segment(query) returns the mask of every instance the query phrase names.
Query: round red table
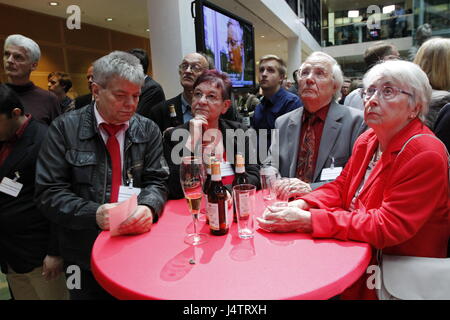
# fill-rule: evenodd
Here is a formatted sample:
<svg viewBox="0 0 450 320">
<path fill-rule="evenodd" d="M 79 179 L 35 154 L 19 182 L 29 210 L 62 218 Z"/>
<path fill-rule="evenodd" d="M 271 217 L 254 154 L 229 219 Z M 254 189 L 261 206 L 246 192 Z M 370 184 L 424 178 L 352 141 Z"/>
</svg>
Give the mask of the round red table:
<svg viewBox="0 0 450 320">
<path fill-rule="evenodd" d="M 186 199 L 168 201 L 162 216 L 149 233 L 135 236 L 110 237 L 109 232 L 101 232 L 94 245 L 91 260 L 92 270 L 98 282 L 111 294 L 120 299 L 220 300 L 234 299 L 239 300 L 318 299 L 327 299 L 339 294 L 361 276 L 365 271 L 370 261 L 371 253 L 370 246 L 364 243 L 314 239 L 309 235 L 297 233 L 280 234 L 266 232 L 258 228 L 252 240 L 241 240 L 237 234 L 237 226 L 234 222 L 227 235 L 217 236 L 209 235 L 208 243 L 195 247 L 184 244 L 183 239 L 187 232 L 192 232 L 192 217 L 188 212 Z M 258 193 L 257 198 L 257 213 L 263 212 L 263 202 Z M 209 227 L 202 222 L 198 224 L 202 232 L 209 233 Z M 195 264 L 190 263 L 191 258 L 195 260 Z"/>
</svg>

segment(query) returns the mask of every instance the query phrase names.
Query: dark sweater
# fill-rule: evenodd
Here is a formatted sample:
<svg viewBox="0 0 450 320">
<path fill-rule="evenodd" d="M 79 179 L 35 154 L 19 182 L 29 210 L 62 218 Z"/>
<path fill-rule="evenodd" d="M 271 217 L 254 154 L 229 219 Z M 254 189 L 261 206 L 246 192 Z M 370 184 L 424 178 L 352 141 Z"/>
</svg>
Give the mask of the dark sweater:
<svg viewBox="0 0 450 320">
<path fill-rule="evenodd" d="M 14 178 L 15 172 L 19 172 L 20 177 L 17 182 L 24 184 L 17 198 L 0 192 L 0 263 L 3 272 L 7 272 L 7 263 L 18 273 L 26 273 L 43 264 L 44 257 L 47 255 L 58 256 L 56 229 L 51 224 L 36 207 L 33 200 L 35 187 L 35 169 L 37 156 L 42 142 L 46 134 L 47 126 L 32 119 L 22 135 L 15 143 L 12 151 L 0 168 L 0 181 L 3 177 Z"/>
<path fill-rule="evenodd" d="M 36 119 L 45 123 L 48 125 L 57 117 L 61 114 L 60 104 L 57 97 L 52 93 L 35 86 L 33 82 L 29 82 L 28 84 L 19 86 L 20 85 L 6 84 L 17 93 L 24 107 L 24 112 L 32 115 L 34 119 Z"/>
</svg>

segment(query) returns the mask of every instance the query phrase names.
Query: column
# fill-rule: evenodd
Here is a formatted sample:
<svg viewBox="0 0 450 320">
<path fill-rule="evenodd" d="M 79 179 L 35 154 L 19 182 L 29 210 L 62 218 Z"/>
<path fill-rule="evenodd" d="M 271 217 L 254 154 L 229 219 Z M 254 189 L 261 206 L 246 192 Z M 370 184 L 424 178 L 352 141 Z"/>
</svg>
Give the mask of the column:
<svg viewBox="0 0 450 320">
<path fill-rule="evenodd" d="M 154 0 L 147 0 L 149 23 L 153 78 L 163 86 L 167 100 L 182 92 L 182 88 L 179 83 L 178 66 L 184 55 L 196 51 L 194 20 L 191 15 L 191 1 L 181 0 L 172 0 L 168 1 Z"/>
<path fill-rule="evenodd" d="M 287 76 L 288 78 L 293 80 L 292 77 L 292 73 L 300 67 L 301 63 L 301 56 L 302 52 L 301 43 L 301 39 L 298 37 L 293 37 L 288 39 L 288 57 L 287 66 L 288 72 Z"/>
</svg>

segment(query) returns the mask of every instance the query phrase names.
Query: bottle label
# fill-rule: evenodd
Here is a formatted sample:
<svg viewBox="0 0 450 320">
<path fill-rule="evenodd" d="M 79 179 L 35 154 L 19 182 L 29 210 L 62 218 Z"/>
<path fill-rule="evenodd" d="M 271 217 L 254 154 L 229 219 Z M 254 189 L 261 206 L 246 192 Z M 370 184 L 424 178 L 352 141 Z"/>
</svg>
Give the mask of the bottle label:
<svg viewBox="0 0 450 320">
<path fill-rule="evenodd" d="M 209 223 L 210 229 L 217 231 L 221 230 L 220 229 L 219 210 L 219 205 L 216 203 L 212 203 L 208 202 L 207 207 L 207 212 Z M 232 219 L 232 215 L 230 218 L 229 210 L 229 206 L 228 201 L 226 201 L 224 207 L 224 211 L 225 213 L 224 217 L 225 221 L 223 223 L 225 224 L 226 228 L 229 228 L 229 224 Z"/>
<path fill-rule="evenodd" d="M 250 126 L 251 123 L 250 118 L 251 117 L 243 117 L 242 122 L 244 125 L 249 126 Z"/>
<path fill-rule="evenodd" d="M 245 171 L 245 166 L 241 165 L 236 165 L 235 170 L 236 168 L 236 172 L 237 174 L 241 173 L 244 173 Z"/>
<path fill-rule="evenodd" d="M 238 209 L 239 216 L 242 220 L 244 217 L 244 219 L 248 217 L 250 213 L 250 197 L 248 193 L 244 193 L 239 195 L 239 211 Z"/>
<path fill-rule="evenodd" d="M 207 214 L 209 222 L 210 229 L 217 231 L 220 230 L 219 217 L 218 204 L 216 203 L 212 203 L 208 202 L 207 205 Z"/>
</svg>

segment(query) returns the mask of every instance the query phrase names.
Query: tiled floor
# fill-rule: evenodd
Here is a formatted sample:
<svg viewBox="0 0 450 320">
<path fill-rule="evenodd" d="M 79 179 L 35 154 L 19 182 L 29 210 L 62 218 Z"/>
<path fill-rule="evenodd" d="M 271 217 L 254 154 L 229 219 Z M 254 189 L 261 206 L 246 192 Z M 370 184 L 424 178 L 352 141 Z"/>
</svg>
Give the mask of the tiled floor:
<svg viewBox="0 0 450 320">
<path fill-rule="evenodd" d="M 0 273 L 0 300 L 9 300 L 10 298 L 8 287 L 5 276 L 4 274 Z"/>
</svg>

